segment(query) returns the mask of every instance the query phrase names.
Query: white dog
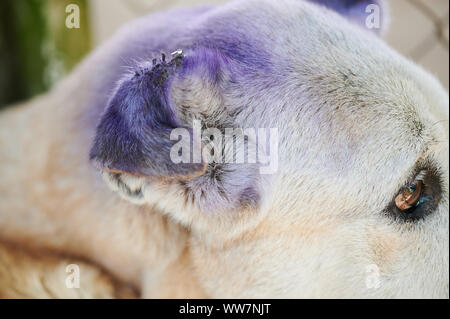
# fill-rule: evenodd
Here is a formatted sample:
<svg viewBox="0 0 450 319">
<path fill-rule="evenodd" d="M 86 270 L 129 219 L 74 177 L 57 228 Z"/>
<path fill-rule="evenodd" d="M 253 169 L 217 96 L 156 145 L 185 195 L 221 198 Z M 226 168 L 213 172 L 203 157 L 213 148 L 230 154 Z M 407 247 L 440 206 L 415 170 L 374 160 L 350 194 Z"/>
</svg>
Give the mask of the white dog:
<svg viewBox="0 0 450 319">
<path fill-rule="evenodd" d="M 173 11 L 147 16 L 124 27 L 111 41 L 92 54 L 55 90 L 21 107 L 12 108 L 0 115 L 0 237 L 34 249 L 45 249 L 89 260 L 107 270 L 113 277 L 140 290 L 144 297 L 233 297 L 372 298 L 411 297 L 448 298 L 449 271 L 448 194 L 448 94 L 433 77 L 389 48 L 383 41 L 365 28 L 367 6 L 374 1 L 318 1 L 320 5 L 301 0 L 264 1 L 236 1 L 216 7 Z M 193 119 L 218 134 L 229 128 L 277 129 L 276 170 L 261 175 L 261 162 L 236 163 L 200 161 L 174 163 L 170 153 L 178 142 L 169 136 L 177 127 L 193 134 Z M 251 135 L 236 144 L 255 141 Z M 222 148 L 227 154 L 234 149 Z"/>
</svg>

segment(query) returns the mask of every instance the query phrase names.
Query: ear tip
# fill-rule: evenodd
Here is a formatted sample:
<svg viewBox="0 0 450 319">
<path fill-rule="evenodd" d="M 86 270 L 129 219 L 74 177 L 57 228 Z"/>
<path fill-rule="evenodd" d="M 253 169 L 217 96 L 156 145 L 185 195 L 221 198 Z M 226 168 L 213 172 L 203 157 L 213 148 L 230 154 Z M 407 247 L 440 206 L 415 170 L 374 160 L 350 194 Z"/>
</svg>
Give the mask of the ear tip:
<svg viewBox="0 0 450 319">
<path fill-rule="evenodd" d="M 95 155 L 91 155 L 90 157 L 90 161 L 93 167 L 98 170 L 101 171 L 109 173 L 125 173 L 125 171 L 121 169 L 113 168 L 113 166 L 107 163 Z M 129 172 L 127 173 L 131 175 L 131 173 Z"/>
<path fill-rule="evenodd" d="M 208 164 L 205 162 L 201 162 L 203 163 L 196 164 L 192 164 L 191 168 L 195 168 L 193 170 L 187 174 L 176 176 L 175 179 L 182 180 L 188 180 L 196 178 L 201 176 L 206 172 Z"/>
<path fill-rule="evenodd" d="M 163 180 L 179 180 L 181 181 L 186 180 L 190 180 L 202 176 L 206 171 L 208 165 L 205 161 L 201 163 L 182 163 L 169 165 L 171 166 L 166 169 L 162 170 L 162 172 L 156 175 L 151 172 L 146 177 L 151 177 Z"/>
</svg>

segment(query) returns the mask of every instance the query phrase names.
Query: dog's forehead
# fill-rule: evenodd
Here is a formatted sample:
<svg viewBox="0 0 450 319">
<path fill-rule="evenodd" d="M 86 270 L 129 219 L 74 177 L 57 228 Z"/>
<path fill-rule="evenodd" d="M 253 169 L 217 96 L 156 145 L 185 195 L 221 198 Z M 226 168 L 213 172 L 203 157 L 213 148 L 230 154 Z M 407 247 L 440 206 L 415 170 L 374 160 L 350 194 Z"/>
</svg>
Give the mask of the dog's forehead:
<svg viewBox="0 0 450 319">
<path fill-rule="evenodd" d="M 306 41 L 307 36 L 297 34 L 300 44 L 290 41 L 290 47 L 282 45 L 275 49 L 275 77 L 272 82 L 271 94 L 264 94 L 270 101 L 259 114 L 271 119 L 267 123 L 273 123 L 282 130 L 281 134 L 287 142 L 281 146 L 281 157 L 297 154 L 294 159 L 287 159 L 299 165 L 295 168 L 300 172 L 310 169 L 317 177 L 334 178 L 344 177 L 344 183 L 348 183 L 354 177 L 355 185 L 351 188 L 363 195 L 359 190 L 383 182 L 392 185 L 401 184 L 432 140 L 430 129 L 434 121 L 427 115 L 430 108 L 429 98 L 422 89 L 414 67 L 390 49 L 380 40 L 368 33 L 351 30 L 344 27 L 323 29 L 310 42 Z M 363 175 L 365 184 L 359 183 Z M 388 194 L 393 190 L 385 189 Z"/>
<path fill-rule="evenodd" d="M 312 113 L 322 116 L 332 116 L 343 124 L 347 123 L 354 128 L 375 127 L 379 124 L 378 129 L 386 129 L 386 125 L 399 126 L 408 125 L 402 132 L 417 137 L 423 130 L 423 118 L 420 118 L 416 109 L 426 107 L 427 101 L 413 72 L 408 71 L 414 67 L 392 50 L 382 41 L 372 34 L 348 24 L 323 23 L 316 16 L 303 17 L 307 22 L 298 23 L 293 21 L 284 28 L 278 28 L 270 31 L 262 29 L 250 31 L 252 39 L 259 39 L 248 44 L 249 50 L 238 54 L 249 56 L 248 61 L 257 72 L 251 76 L 243 77 L 242 86 L 245 90 L 245 95 L 252 97 L 260 94 L 265 101 L 259 104 L 258 116 L 264 116 L 271 119 L 288 114 L 288 118 L 296 118 L 302 114 L 307 117 Z M 229 43 L 224 47 L 234 47 L 233 42 L 247 43 L 240 30 L 232 36 L 228 35 Z M 254 112 L 255 108 L 250 108 L 249 112 Z M 275 37 L 276 43 L 271 42 Z"/>
<path fill-rule="evenodd" d="M 233 59 L 244 62 L 256 71 L 248 75 L 247 70 L 241 80 L 242 97 L 230 101 L 245 110 L 240 114 L 245 122 L 237 123 L 244 126 L 249 125 L 276 126 L 284 131 L 282 135 L 304 136 L 307 131 L 309 140 L 317 141 L 316 133 L 329 140 L 320 143 L 340 145 L 339 150 L 343 165 L 350 167 L 354 164 L 344 159 L 373 151 L 372 161 L 382 162 L 387 157 L 404 159 L 399 165 L 409 165 L 424 149 L 423 141 L 426 119 L 418 109 L 428 107 L 417 80 L 408 70 L 414 68 L 373 34 L 348 22 L 331 12 L 320 11 L 316 6 L 300 4 L 269 11 L 257 7 L 258 14 L 241 11 L 239 16 L 232 12 L 210 19 L 215 27 L 213 32 L 208 28 L 209 24 L 202 25 L 202 30 L 208 34 L 207 39 Z M 282 13 L 284 22 L 275 24 Z M 332 165 L 333 156 L 328 160 Z M 296 141 L 301 144 L 301 137 Z"/>
</svg>

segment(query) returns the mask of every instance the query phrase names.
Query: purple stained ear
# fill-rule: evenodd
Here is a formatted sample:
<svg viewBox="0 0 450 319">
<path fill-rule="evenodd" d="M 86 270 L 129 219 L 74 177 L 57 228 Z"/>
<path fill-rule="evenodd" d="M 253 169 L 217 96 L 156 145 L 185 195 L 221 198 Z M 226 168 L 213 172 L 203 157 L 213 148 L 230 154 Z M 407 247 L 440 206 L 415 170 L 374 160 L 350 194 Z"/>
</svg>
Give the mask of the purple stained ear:
<svg viewBox="0 0 450 319">
<path fill-rule="evenodd" d="M 153 60 L 151 64 L 138 68 L 134 74 L 128 74 L 121 82 L 109 103 L 103 116 L 97 128 L 96 135 L 90 154 L 91 160 L 101 169 L 106 171 L 127 173 L 133 175 L 166 178 L 184 178 L 201 175 L 205 169 L 205 163 L 173 163 L 170 157 L 170 150 L 177 141 L 170 141 L 170 134 L 173 128 L 184 127 L 178 120 L 169 96 L 171 77 L 176 70 L 182 63 L 183 57 L 181 53 L 177 53 L 170 62 L 167 62 L 164 55 L 160 61 Z"/>
<path fill-rule="evenodd" d="M 307 0 L 321 5 L 322 5 L 346 17 L 351 21 L 373 32 L 378 33 L 386 26 L 388 18 L 387 7 L 386 9 L 385 1 L 381 0 Z"/>
</svg>

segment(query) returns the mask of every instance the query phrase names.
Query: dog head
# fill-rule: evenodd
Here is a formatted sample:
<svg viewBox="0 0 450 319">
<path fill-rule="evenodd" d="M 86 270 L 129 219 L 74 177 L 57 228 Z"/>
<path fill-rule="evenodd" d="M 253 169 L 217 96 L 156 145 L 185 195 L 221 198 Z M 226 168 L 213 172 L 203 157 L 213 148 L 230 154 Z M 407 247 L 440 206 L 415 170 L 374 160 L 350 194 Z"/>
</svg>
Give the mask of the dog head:
<svg viewBox="0 0 450 319">
<path fill-rule="evenodd" d="M 235 1 L 197 16 L 185 29 L 176 29 L 163 49 L 175 52 L 144 59 L 121 78 L 101 119 L 91 153 L 91 160 L 101 169 L 108 184 L 123 197 L 137 204 L 153 205 L 192 230 L 191 244 L 195 271 L 211 296 L 254 297 L 373 297 L 448 296 L 448 194 L 445 186 L 448 180 L 447 113 L 448 95 L 434 78 L 397 54 L 373 34 L 365 30 L 367 1 L 338 1 L 335 9 L 363 27 L 358 27 L 324 7 L 302 1 Z M 331 2 L 317 1 L 329 7 Z"/>
</svg>

